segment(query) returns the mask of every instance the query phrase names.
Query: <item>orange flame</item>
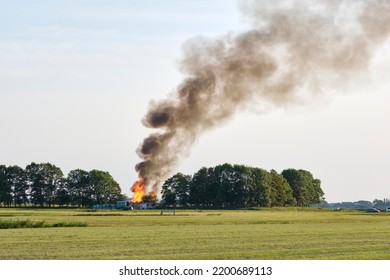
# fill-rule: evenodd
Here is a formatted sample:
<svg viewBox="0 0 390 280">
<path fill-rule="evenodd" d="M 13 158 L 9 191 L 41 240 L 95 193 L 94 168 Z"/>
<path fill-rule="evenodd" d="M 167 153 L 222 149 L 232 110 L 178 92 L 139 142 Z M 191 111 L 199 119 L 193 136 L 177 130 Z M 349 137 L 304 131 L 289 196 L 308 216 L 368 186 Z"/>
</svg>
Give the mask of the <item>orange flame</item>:
<svg viewBox="0 0 390 280">
<path fill-rule="evenodd" d="M 132 197 L 131 202 L 135 203 L 139 203 L 142 202 L 145 195 L 145 191 L 144 180 L 145 179 L 141 178 L 139 180 L 135 182 L 131 188 L 131 190 L 134 194 L 133 199 Z"/>
</svg>

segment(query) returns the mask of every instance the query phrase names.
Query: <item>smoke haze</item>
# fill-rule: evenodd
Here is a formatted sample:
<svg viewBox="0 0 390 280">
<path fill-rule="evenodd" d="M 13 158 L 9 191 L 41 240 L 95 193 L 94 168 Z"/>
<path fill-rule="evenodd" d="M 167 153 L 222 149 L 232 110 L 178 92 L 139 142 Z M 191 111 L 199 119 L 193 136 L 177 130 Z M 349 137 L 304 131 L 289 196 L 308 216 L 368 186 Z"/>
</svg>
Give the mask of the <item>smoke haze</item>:
<svg viewBox="0 0 390 280">
<path fill-rule="evenodd" d="M 244 19 L 251 23 L 252 29 L 240 34 L 230 34 L 214 39 L 196 37 L 183 44 L 183 58 L 179 66 L 185 78 L 166 99 L 151 102 L 143 121 L 144 126 L 158 130 L 144 139 L 137 150 L 138 155 L 143 160 L 135 166 L 140 177 L 144 178 L 147 189 L 157 193 L 163 181 L 172 174 L 181 158 L 188 156 L 193 143 L 206 131 L 219 126 L 250 105 L 257 104 L 261 107 L 281 107 L 300 102 L 302 98 L 308 98 L 320 93 L 325 86 L 334 86 L 345 83 L 355 75 L 367 69 L 375 47 L 383 43 L 388 37 L 390 30 L 390 0 L 303 1 L 284 1 L 266 0 L 239 2 Z"/>
</svg>

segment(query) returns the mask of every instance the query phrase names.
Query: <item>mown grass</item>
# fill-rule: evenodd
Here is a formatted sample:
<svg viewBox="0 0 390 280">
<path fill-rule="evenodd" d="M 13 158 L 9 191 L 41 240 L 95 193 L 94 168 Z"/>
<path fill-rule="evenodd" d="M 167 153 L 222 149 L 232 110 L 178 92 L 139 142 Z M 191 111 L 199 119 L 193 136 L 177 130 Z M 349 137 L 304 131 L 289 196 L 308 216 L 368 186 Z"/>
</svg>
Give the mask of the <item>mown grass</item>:
<svg viewBox="0 0 390 280">
<path fill-rule="evenodd" d="M 45 221 L 50 224 L 63 223 L 86 223 L 89 227 L 55 227 L 27 228 L 0 230 L 0 259 L 183 259 L 390 259 L 390 214 L 386 213 L 370 214 L 357 211 L 345 211 L 333 212 L 329 210 L 293 208 L 273 208 L 247 211 L 192 211 L 177 210 L 175 217 L 171 214 L 160 216 L 159 210 L 115 211 L 105 211 L 89 212 L 78 210 L 40 209 L 36 210 L 16 209 L 0 209 L 0 220 L 16 220 L 21 217 L 34 221 Z"/>
</svg>

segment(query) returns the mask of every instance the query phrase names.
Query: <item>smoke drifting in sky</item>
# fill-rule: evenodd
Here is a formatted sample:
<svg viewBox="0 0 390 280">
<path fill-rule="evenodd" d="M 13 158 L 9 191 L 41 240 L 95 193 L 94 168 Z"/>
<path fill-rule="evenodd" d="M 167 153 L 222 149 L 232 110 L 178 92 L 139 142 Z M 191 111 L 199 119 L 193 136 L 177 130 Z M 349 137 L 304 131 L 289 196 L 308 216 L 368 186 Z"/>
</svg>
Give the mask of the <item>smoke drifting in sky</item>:
<svg viewBox="0 0 390 280">
<path fill-rule="evenodd" d="M 390 31 L 390 4 L 389 0 L 303 1 L 246 1 L 241 3 L 244 18 L 252 22 L 252 29 L 240 34 L 229 34 L 223 37 L 212 39 L 197 37 L 186 42 L 183 47 L 184 57 L 180 65 L 185 78 L 166 99 L 151 102 L 143 123 L 146 127 L 158 129 L 142 141 L 137 151 L 142 161 L 135 166 L 140 177 L 144 178 L 147 188 L 157 192 L 163 181 L 171 175 L 182 157 L 188 156 L 192 145 L 203 132 L 221 125 L 237 113 L 255 102 L 261 107 L 268 106 L 278 107 L 297 102 L 306 96 L 312 96 L 320 92 L 323 86 L 336 85 L 347 81 L 360 71 L 367 69 L 374 49 L 386 40 Z"/>
</svg>

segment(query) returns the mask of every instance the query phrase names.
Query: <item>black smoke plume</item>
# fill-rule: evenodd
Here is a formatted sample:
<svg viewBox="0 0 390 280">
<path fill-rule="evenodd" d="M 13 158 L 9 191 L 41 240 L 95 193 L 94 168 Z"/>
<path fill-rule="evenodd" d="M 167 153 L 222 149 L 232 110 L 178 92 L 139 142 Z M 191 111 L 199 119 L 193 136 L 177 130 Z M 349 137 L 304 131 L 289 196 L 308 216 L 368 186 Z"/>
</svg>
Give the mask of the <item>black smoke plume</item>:
<svg viewBox="0 0 390 280">
<path fill-rule="evenodd" d="M 189 155 L 191 146 L 203 132 L 218 126 L 230 119 L 237 112 L 247 108 L 249 104 L 266 104 L 270 107 L 280 107 L 296 101 L 304 95 L 313 96 L 325 86 L 347 81 L 355 74 L 367 68 L 375 47 L 385 42 L 390 32 L 390 0 L 336 0 L 320 1 L 300 0 L 292 1 L 263 0 L 239 2 L 245 20 L 250 21 L 253 28 L 236 36 L 230 33 L 223 37 L 212 39 L 197 37 L 185 43 L 183 47 L 184 57 L 179 66 L 186 77 L 166 99 L 151 102 L 143 123 L 146 127 L 158 129 L 155 133 L 150 134 L 141 144 L 137 152 L 142 161 L 135 166 L 139 176 L 144 178 L 148 190 L 158 191 L 163 181 L 171 175 L 181 158 Z"/>
</svg>

